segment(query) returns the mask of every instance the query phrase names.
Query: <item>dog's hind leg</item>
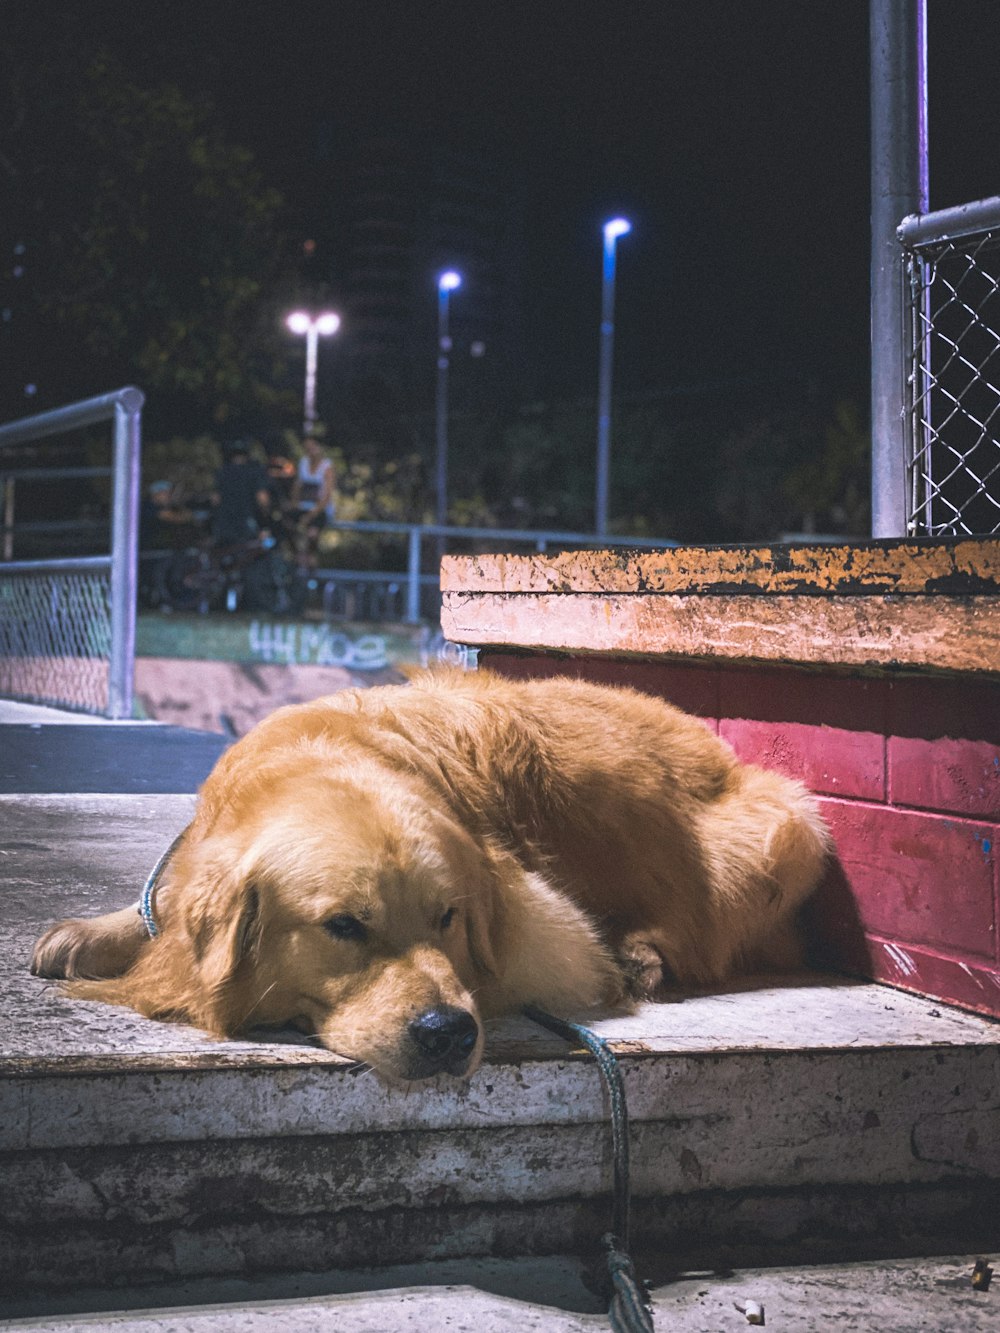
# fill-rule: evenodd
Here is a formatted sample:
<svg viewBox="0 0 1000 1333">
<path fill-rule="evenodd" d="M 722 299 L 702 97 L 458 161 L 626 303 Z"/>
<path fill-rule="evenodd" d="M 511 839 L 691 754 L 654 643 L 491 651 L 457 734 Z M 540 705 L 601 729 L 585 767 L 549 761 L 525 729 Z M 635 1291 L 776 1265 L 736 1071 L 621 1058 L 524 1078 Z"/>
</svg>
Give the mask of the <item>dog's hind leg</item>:
<svg viewBox="0 0 1000 1333">
<path fill-rule="evenodd" d="M 36 976 L 61 979 L 102 979 L 120 976 L 132 966 L 149 937 L 145 926 L 134 905 L 118 911 L 91 919 L 68 919 L 54 925 L 36 942 L 30 970 Z"/>
<path fill-rule="evenodd" d="M 802 956 L 796 921 L 801 906 L 820 879 L 829 852 L 830 838 L 814 799 L 801 783 L 749 764 L 740 770 L 738 786 L 714 803 L 707 812 L 700 831 L 712 882 L 719 943 L 737 968 L 764 966 L 770 969 L 791 970 L 799 965 Z"/>
</svg>

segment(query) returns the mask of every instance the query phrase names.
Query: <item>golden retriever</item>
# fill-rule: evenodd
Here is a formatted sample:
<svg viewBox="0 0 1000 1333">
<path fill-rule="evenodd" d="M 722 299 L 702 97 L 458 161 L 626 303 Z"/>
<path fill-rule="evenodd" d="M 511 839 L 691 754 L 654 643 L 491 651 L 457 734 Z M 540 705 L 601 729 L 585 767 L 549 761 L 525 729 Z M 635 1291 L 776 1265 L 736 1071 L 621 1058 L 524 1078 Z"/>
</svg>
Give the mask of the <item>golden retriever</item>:
<svg viewBox="0 0 1000 1333">
<path fill-rule="evenodd" d="M 276 711 L 223 755 L 201 790 L 195 816 L 165 868 L 155 901 L 159 933 L 151 940 L 134 907 L 91 921 L 63 921 L 38 941 L 32 967 L 37 975 L 74 978 L 71 994 L 132 1006 L 151 1017 L 187 1020 L 217 1034 L 232 1035 L 259 1025 L 294 1024 L 337 1052 L 368 1063 L 392 1082 L 473 1073 L 482 1056 L 482 1019 L 533 1004 L 556 1012 L 592 1010 L 665 994 L 670 986 L 717 983 L 739 971 L 797 965 L 795 913 L 820 877 L 829 839 L 811 796 L 791 779 L 742 763 L 704 723 L 653 697 L 566 678 L 520 681 L 458 671 L 424 673 L 409 685 L 353 690 Z"/>
</svg>

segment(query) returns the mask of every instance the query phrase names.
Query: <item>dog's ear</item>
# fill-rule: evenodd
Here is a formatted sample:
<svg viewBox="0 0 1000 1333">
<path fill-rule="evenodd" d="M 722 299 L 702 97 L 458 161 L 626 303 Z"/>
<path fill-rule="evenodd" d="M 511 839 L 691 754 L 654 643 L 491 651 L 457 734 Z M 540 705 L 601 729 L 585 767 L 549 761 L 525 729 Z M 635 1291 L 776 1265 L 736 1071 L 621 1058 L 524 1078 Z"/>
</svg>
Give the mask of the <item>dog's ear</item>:
<svg viewBox="0 0 1000 1333">
<path fill-rule="evenodd" d="M 482 858 L 469 882 L 469 893 L 466 903 L 466 916 L 469 952 L 473 962 L 480 970 L 498 979 L 502 978 L 507 966 L 507 907 L 502 860 L 500 855 L 488 851 Z"/>
<path fill-rule="evenodd" d="M 228 983 L 245 957 L 251 952 L 259 936 L 260 896 L 257 886 L 253 882 L 239 886 L 235 894 L 225 894 L 226 910 L 222 912 L 215 911 L 203 917 L 195 938 L 195 950 L 206 987 L 213 992 Z"/>
<path fill-rule="evenodd" d="M 498 902 L 499 896 L 490 877 L 470 887 L 466 915 L 468 943 L 470 956 L 477 969 L 499 979 L 505 970 L 505 960 Z"/>
<path fill-rule="evenodd" d="M 499 978 L 506 969 L 506 916 L 503 867 L 504 855 L 491 846 L 473 839 L 461 825 L 449 817 L 441 816 L 435 819 L 435 830 L 447 858 L 454 883 L 461 893 L 461 903 L 470 958 L 477 970 Z"/>
<path fill-rule="evenodd" d="M 260 938 L 261 918 L 260 891 L 255 883 L 246 881 L 230 870 L 209 870 L 202 882 L 201 891 L 192 896 L 185 921 L 193 967 L 193 989 L 199 996 L 203 1009 L 199 1017 L 201 1024 L 231 1034 L 239 1025 L 239 1017 L 234 1009 L 233 982 L 242 962 L 256 950 Z"/>
</svg>

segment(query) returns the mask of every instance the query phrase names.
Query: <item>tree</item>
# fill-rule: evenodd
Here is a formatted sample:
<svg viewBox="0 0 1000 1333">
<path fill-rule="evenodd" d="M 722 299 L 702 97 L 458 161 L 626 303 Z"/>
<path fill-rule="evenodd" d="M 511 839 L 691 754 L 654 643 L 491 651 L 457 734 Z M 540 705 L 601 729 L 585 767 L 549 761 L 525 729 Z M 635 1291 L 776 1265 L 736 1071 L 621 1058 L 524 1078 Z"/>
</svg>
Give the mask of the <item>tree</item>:
<svg viewBox="0 0 1000 1333">
<path fill-rule="evenodd" d="M 147 393 L 146 431 L 151 437 L 233 430 L 286 421 L 297 409 L 297 395 L 284 387 L 286 376 L 277 298 L 286 269 L 279 196 L 263 184 L 248 151 L 228 142 L 215 124 L 212 106 L 166 84 L 142 86 L 106 50 L 89 49 L 79 31 L 55 45 L 50 41 L 29 52 L 26 33 L 0 38 L 0 176 L 9 205 L 0 224 L 0 241 L 7 256 L 20 246 L 20 275 L 9 274 L 2 304 L 10 313 L 2 328 L 8 364 L 16 369 L 3 388 L 2 416 L 13 417 L 134 382 Z M 25 400 L 24 384 L 37 384 L 37 397 Z"/>
<path fill-rule="evenodd" d="M 785 479 L 785 493 L 804 515 L 803 527 L 808 530 L 843 532 L 855 536 L 867 534 L 870 529 L 870 491 L 871 435 L 863 424 L 856 400 L 844 399 L 835 404 L 832 419 L 822 431 L 822 445 L 808 459 L 792 469 Z"/>
</svg>

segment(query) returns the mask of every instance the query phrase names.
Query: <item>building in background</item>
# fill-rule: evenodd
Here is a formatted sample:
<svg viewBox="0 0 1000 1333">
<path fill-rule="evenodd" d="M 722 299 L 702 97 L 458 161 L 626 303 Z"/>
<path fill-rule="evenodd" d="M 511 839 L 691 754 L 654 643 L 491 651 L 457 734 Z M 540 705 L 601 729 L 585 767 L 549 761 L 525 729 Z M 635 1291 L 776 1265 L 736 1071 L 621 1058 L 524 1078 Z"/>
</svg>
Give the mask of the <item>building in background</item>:
<svg viewBox="0 0 1000 1333">
<path fill-rule="evenodd" d="M 363 140 L 329 157 L 331 210 L 327 260 L 345 321 L 337 354 L 340 382 L 359 399 L 378 398 L 408 411 L 431 410 L 437 354 L 437 275 L 446 268 L 462 274 L 462 286 L 451 305 L 452 392 L 455 411 L 489 412 L 519 399 L 524 383 L 523 205 L 513 178 L 481 155 L 395 137 Z"/>
</svg>

